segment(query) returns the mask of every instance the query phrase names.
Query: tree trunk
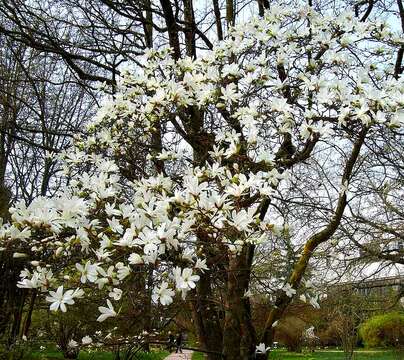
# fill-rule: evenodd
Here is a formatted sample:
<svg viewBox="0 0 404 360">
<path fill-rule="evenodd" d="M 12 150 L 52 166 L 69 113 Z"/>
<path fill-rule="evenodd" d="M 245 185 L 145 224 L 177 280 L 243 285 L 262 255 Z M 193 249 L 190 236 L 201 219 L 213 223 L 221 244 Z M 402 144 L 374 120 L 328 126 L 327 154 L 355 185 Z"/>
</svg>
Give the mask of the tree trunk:
<svg viewBox="0 0 404 360">
<path fill-rule="evenodd" d="M 196 46 L 195 31 L 196 27 L 194 14 L 193 1 L 191 0 L 184 0 L 184 13 L 185 27 L 184 31 L 186 48 L 186 52 L 189 57 L 196 58 Z"/>
<path fill-rule="evenodd" d="M 144 329 L 148 334 L 148 339 L 152 331 L 152 300 L 153 278 L 153 268 L 150 264 L 147 269 L 147 288 L 145 285 L 145 292 L 144 315 L 144 319 L 145 323 L 144 325 Z M 149 342 L 145 342 L 143 347 L 145 352 L 150 352 L 150 346 Z"/>
<path fill-rule="evenodd" d="M 221 353 L 222 347 L 222 331 L 219 320 L 220 316 L 216 305 L 214 301 L 211 286 L 211 275 L 209 271 L 200 276 L 197 289 L 196 294 L 192 302 L 192 307 L 194 323 L 196 327 L 201 348 L 211 351 L 217 352 L 219 354 L 206 354 L 208 360 L 217 360 L 222 359 Z"/>
<path fill-rule="evenodd" d="M 239 262 L 237 257 L 233 257 L 229 263 L 227 289 L 227 297 L 225 306 L 226 310 L 223 338 L 223 350 L 226 360 L 232 360 L 241 359 L 241 348 L 240 350 L 242 333 L 241 324 L 241 320 L 243 311 L 242 296 L 240 287 L 238 282 L 239 272 Z"/>
<path fill-rule="evenodd" d="M 26 315 L 23 327 L 22 335 L 27 336 L 28 336 L 29 331 L 31 324 L 33 309 L 34 311 L 35 302 L 37 295 L 37 291 L 35 288 L 32 292 L 28 310 L 27 315 Z"/>
<path fill-rule="evenodd" d="M 241 254 L 230 258 L 228 268 L 227 291 L 227 297 L 225 305 L 225 321 L 223 335 L 223 353 L 226 360 L 249 360 L 254 358 L 256 341 L 255 332 L 251 319 L 251 309 L 248 297 L 243 296 L 248 288 L 250 277 L 252 253 L 253 247 L 245 246 Z"/>
<path fill-rule="evenodd" d="M 227 27 L 229 28 L 235 25 L 235 5 L 234 0 L 226 0 L 226 13 Z"/>
</svg>

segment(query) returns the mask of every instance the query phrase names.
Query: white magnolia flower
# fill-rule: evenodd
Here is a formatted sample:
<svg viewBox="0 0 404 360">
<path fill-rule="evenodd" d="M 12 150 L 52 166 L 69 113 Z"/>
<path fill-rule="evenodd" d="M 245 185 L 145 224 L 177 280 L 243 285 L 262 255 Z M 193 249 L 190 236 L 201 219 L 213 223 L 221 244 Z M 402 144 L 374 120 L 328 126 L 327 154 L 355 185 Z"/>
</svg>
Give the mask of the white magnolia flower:
<svg viewBox="0 0 404 360">
<path fill-rule="evenodd" d="M 313 283 L 309 280 L 306 280 L 305 282 L 305 286 L 308 288 L 312 288 L 313 287 Z"/>
<path fill-rule="evenodd" d="M 318 302 L 317 296 L 315 297 L 311 297 L 310 299 L 310 303 L 314 308 L 319 309 L 320 307 L 319 303 Z"/>
<path fill-rule="evenodd" d="M 107 303 L 108 307 L 102 307 L 104 306 L 98 307 L 98 309 L 101 314 L 97 319 L 97 321 L 102 322 L 106 320 L 108 318 L 117 316 L 117 313 L 116 313 L 110 300 L 108 298 Z"/>
<path fill-rule="evenodd" d="M 285 292 L 288 297 L 292 297 L 295 293 L 296 295 L 296 290 L 292 288 L 290 284 L 288 283 L 286 283 L 282 288 L 283 292 L 284 290 Z"/>
<path fill-rule="evenodd" d="M 97 279 L 97 265 L 93 264 L 93 266 L 88 260 L 85 265 L 85 266 L 82 265 L 77 263 L 76 266 L 77 270 L 82 274 L 81 277 L 81 282 L 85 284 L 87 280 L 91 282 L 95 282 Z"/>
<path fill-rule="evenodd" d="M 73 298 L 82 298 L 84 295 L 85 294 L 83 290 L 79 288 L 78 288 L 76 289 L 75 289 L 72 295 Z"/>
<path fill-rule="evenodd" d="M 91 337 L 89 336 L 84 336 L 82 339 L 82 344 L 84 345 L 88 345 L 92 343 L 93 341 Z"/>
<path fill-rule="evenodd" d="M 112 231 L 116 232 L 117 233 L 122 234 L 124 229 L 122 225 L 121 225 L 119 220 L 114 217 L 111 219 L 107 219 L 107 221 Z"/>
<path fill-rule="evenodd" d="M 233 83 L 231 83 L 225 87 L 222 87 L 221 90 L 222 94 L 221 98 L 227 103 L 230 103 L 238 101 L 242 96 L 242 94 L 237 91 L 237 86 Z"/>
<path fill-rule="evenodd" d="M 31 230 L 28 228 L 24 228 L 22 231 L 13 225 L 8 229 L 11 240 L 12 239 L 26 239 L 30 238 L 31 234 Z"/>
<path fill-rule="evenodd" d="M 225 64 L 223 67 L 222 71 L 224 76 L 230 75 L 233 76 L 238 76 L 240 72 L 239 65 L 235 63 L 230 63 L 232 64 Z"/>
<path fill-rule="evenodd" d="M 181 275 L 176 278 L 176 285 L 178 289 L 192 289 L 196 287 L 196 286 L 195 282 L 199 280 L 199 275 L 195 275 L 191 274 L 193 273 L 192 269 L 188 268 L 184 268 Z"/>
<path fill-rule="evenodd" d="M 78 346 L 78 344 L 75 340 L 71 339 L 68 344 L 68 347 L 73 348 L 79 347 Z"/>
<path fill-rule="evenodd" d="M 206 263 L 206 259 L 200 260 L 202 259 L 197 259 L 197 260 L 194 267 L 197 269 L 202 270 L 200 271 L 204 272 L 204 270 L 209 270 L 209 269 Z"/>
<path fill-rule="evenodd" d="M 266 354 L 270 348 L 271 347 L 267 347 L 266 348 L 265 343 L 261 343 L 257 346 L 256 347 L 256 352 L 259 353 Z"/>
<path fill-rule="evenodd" d="M 159 299 L 162 305 L 168 305 L 172 303 L 173 301 L 173 296 L 175 295 L 175 291 L 171 290 L 173 289 L 168 288 L 168 283 L 166 282 L 162 282 L 161 286 L 159 288 L 155 288 L 153 292 L 152 298 L 154 302 L 158 302 Z"/>
<path fill-rule="evenodd" d="M 242 210 L 238 212 L 234 209 L 231 214 L 231 218 L 230 222 L 237 230 L 242 231 L 248 231 L 250 228 L 251 223 L 254 221 L 253 214 L 254 216 L 254 209 L 250 208 L 247 211 L 243 209 Z"/>
<path fill-rule="evenodd" d="M 114 289 L 110 292 L 109 293 L 109 297 L 110 297 L 117 301 L 120 300 L 123 292 L 121 289 L 117 288 L 112 288 Z"/>
<path fill-rule="evenodd" d="M 129 267 L 124 265 L 123 263 L 119 262 L 116 265 L 117 270 L 118 268 L 117 274 L 117 278 L 120 280 L 122 280 L 128 276 L 129 276 L 131 271 Z"/>
<path fill-rule="evenodd" d="M 13 252 L 13 258 L 23 258 L 28 257 L 28 255 L 24 253 L 15 252 L 14 254 Z"/>
<path fill-rule="evenodd" d="M 391 119 L 389 123 L 389 126 L 394 128 L 395 127 L 399 127 L 403 126 L 404 122 L 404 111 L 400 111 L 396 113 L 395 113 L 393 117 Z"/>
<path fill-rule="evenodd" d="M 53 303 L 50 306 L 50 310 L 55 311 L 56 311 L 60 308 L 62 312 L 66 312 L 67 311 L 66 306 L 66 304 L 70 305 L 74 304 L 73 295 L 74 291 L 72 290 L 67 290 L 64 294 L 63 290 L 63 286 L 59 286 L 55 293 L 55 291 L 50 291 L 49 294 L 51 295 L 46 297 L 46 301 Z"/>
<path fill-rule="evenodd" d="M 131 253 L 128 259 L 129 264 L 136 265 L 143 264 L 143 260 L 141 256 L 140 255 L 136 253 Z"/>
<path fill-rule="evenodd" d="M 271 101 L 271 106 L 272 110 L 286 113 L 290 111 L 290 106 L 287 102 L 287 99 L 283 98 L 273 98 Z"/>
<path fill-rule="evenodd" d="M 195 250 L 187 248 L 189 249 L 184 249 L 183 253 L 181 254 L 181 258 L 184 260 L 191 262 L 193 261 L 194 253 L 194 251 Z"/>
<path fill-rule="evenodd" d="M 103 289 L 104 285 L 110 283 L 112 280 L 112 284 L 116 285 L 120 282 L 116 279 L 116 274 L 114 270 L 114 266 L 109 266 L 106 272 L 102 267 L 98 267 L 97 271 L 102 277 L 97 279 L 96 284 L 98 284 L 99 289 Z"/>
<path fill-rule="evenodd" d="M 33 288 L 31 289 L 40 287 L 42 282 L 41 281 L 37 273 L 34 273 L 31 279 L 26 278 L 22 280 L 17 283 L 17 287 L 22 288 L 29 288 L 27 289 Z"/>
</svg>

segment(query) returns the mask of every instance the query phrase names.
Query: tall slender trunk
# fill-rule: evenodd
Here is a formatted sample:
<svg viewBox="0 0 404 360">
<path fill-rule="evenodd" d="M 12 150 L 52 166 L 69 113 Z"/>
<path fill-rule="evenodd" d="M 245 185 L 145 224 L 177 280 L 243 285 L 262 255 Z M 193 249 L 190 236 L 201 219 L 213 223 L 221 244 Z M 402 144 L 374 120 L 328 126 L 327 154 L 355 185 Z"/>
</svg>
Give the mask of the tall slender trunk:
<svg viewBox="0 0 404 360">
<path fill-rule="evenodd" d="M 254 358 L 255 346 L 256 340 L 255 331 L 251 317 L 251 308 L 249 298 L 244 296 L 250 282 L 251 262 L 253 248 L 245 246 L 240 255 L 235 256 L 229 259 L 227 286 L 227 297 L 225 305 L 225 321 L 223 333 L 223 354 L 226 360 L 249 360 Z"/>
<path fill-rule="evenodd" d="M 152 328 L 152 319 L 153 321 L 152 314 L 152 300 L 153 278 L 153 266 L 150 265 L 147 269 L 147 287 L 146 285 L 145 287 L 145 292 L 144 315 L 144 330 L 148 332 L 148 334 L 151 334 Z M 150 350 L 150 345 L 147 341 L 144 345 L 144 350 L 147 352 L 151 351 Z"/>
<path fill-rule="evenodd" d="M 193 2 L 192 0 L 184 0 L 184 12 L 185 28 L 184 32 L 185 38 L 186 50 L 188 57 L 196 58 L 195 30 L 196 28 L 194 13 Z"/>
<path fill-rule="evenodd" d="M 195 296 L 192 302 L 192 308 L 194 323 L 196 327 L 201 348 L 218 353 L 219 354 L 206 354 L 208 360 L 221 360 L 222 358 L 221 354 L 222 346 L 222 330 L 220 324 L 220 310 L 217 309 L 217 305 L 213 299 L 211 277 L 210 271 L 200 275 L 200 277 Z"/>
<path fill-rule="evenodd" d="M 37 291 L 35 288 L 32 292 L 30 301 L 27 313 L 25 318 L 23 327 L 22 331 L 22 335 L 27 336 L 29 336 L 28 335 L 32 320 L 32 314 L 34 309 L 36 297 L 37 297 Z"/>
<path fill-rule="evenodd" d="M 145 0 L 144 7 L 145 5 L 145 11 L 146 13 L 145 20 L 143 23 L 144 33 L 146 46 L 149 48 L 153 48 L 153 14 L 151 8 L 151 1 L 149 0 Z"/>
<path fill-rule="evenodd" d="M 8 340 L 8 344 L 11 345 L 14 343 L 18 336 L 19 335 L 22 321 L 22 315 L 26 297 L 26 292 L 21 292 L 19 296 L 15 298 L 14 310 L 13 313 L 13 320 L 11 329 Z"/>
<path fill-rule="evenodd" d="M 227 27 L 229 28 L 235 25 L 235 5 L 234 0 L 226 0 L 226 15 Z"/>
<path fill-rule="evenodd" d="M 177 25 L 172 6 L 169 0 L 159 0 L 163 11 L 163 15 L 165 20 L 166 25 L 169 39 L 169 44 L 173 51 L 173 56 L 175 60 L 181 59 L 181 51 L 178 30 Z"/>
<path fill-rule="evenodd" d="M 218 0 L 213 0 L 213 5 L 215 17 L 216 28 L 217 36 L 218 40 L 223 40 L 223 32 L 221 15 L 220 11 L 219 2 Z"/>
</svg>

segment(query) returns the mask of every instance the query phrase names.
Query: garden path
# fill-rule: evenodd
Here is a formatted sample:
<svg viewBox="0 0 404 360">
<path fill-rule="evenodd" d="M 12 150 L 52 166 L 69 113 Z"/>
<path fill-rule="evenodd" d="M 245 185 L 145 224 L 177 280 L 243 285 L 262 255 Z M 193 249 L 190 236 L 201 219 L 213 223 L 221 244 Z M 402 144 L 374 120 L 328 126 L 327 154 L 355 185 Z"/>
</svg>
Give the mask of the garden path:
<svg viewBox="0 0 404 360">
<path fill-rule="evenodd" d="M 171 354 L 163 360 L 191 360 L 192 356 L 192 351 L 188 350 L 183 350 L 183 353 L 173 353 Z"/>
</svg>

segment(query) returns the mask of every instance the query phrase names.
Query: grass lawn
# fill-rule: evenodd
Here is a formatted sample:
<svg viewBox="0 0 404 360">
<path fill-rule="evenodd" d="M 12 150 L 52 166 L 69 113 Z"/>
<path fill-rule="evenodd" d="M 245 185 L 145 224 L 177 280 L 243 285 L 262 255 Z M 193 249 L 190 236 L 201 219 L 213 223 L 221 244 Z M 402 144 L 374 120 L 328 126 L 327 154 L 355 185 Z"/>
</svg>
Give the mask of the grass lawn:
<svg viewBox="0 0 404 360">
<path fill-rule="evenodd" d="M 31 353 L 30 359 L 35 360 L 63 360 L 64 358 L 60 352 L 52 350 L 42 351 L 43 352 L 36 351 Z M 112 352 L 87 352 L 81 351 L 79 355 L 79 360 L 113 360 L 114 357 Z M 137 357 L 133 360 L 162 360 L 170 354 L 166 351 L 156 351 L 149 353 L 139 353 Z"/>
<path fill-rule="evenodd" d="M 334 350 L 321 351 L 317 351 L 314 353 L 292 353 L 281 350 L 277 350 L 270 353 L 269 359 L 272 360 L 344 360 L 344 355 L 342 351 Z M 392 351 L 374 350 L 360 350 L 355 352 L 354 360 L 395 360 L 399 358 L 395 357 Z M 204 360 L 203 354 L 194 352 L 192 356 L 192 360 Z"/>
<path fill-rule="evenodd" d="M 290 353 L 285 351 L 279 350 L 270 353 L 269 359 L 274 360 L 340 360 L 344 360 L 344 354 L 342 351 L 334 350 L 320 351 L 320 350 L 313 353 Z M 374 350 L 361 350 L 355 351 L 354 360 L 394 360 L 398 358 L 394 356 L 393 351 Z"/>
<path fill-rule="evenodd" d="M 192 360 L 204 360 L 204 357 L 202 353 L 194 352 L 192 355 Z"/>
</svg>

